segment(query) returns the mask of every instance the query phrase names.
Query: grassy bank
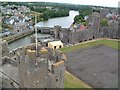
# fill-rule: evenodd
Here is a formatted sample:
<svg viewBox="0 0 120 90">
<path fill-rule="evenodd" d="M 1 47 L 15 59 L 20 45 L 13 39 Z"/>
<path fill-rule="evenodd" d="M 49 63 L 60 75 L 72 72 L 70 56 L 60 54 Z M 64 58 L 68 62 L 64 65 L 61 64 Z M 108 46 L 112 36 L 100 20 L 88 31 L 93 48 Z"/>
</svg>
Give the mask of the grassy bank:
<svg viewBox="0 0 120 90">
<path fill-rule="evenodd" d="M 68 88 L 92 88 L 89 86 L 85 83 L 74 76 L 68 72 L 66 70 L 65 75 L 65 86 L 66 90 Z"/>
<path fill-rule="evenodd" d="M 67 53 L 81 48 L 85 48 L 88 47 L 102 44 L 116 49 L 120 50 L 120 48 L 118 48 L 118 45 L 120 44 L 118 44 L 120 41 L 112 40 L 102 39 L 104 40 L 99 39 L 101 40 L 97 40 L 90 42 L 86 43 L 82 43 L 77 45 L 66 47 L 60 49 L 63 53 Z"/>
</svg>

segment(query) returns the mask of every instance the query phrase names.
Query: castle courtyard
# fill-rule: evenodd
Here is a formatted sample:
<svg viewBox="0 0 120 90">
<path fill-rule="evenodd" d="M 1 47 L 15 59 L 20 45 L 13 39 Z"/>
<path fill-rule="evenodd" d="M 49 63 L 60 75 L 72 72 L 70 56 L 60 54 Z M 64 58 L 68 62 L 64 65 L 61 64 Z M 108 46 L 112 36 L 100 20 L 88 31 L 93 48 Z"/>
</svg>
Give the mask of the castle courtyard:
<svg viewBox="0 0 120 90">
<path fill-rule="evenodd" d="M 70 52 L 66 53 L 67 59 L 68 57 L 67 66 L 67 71 L 68 71 L 81 80 L 82 80 L 94 88 L 117 88 L 118 86 L 118 53 L 117 49 L 113 49 L 113 48 L 100 44 L 102 45 L 97 45 L 90 47 L 80 49 Z"/>
</svg>

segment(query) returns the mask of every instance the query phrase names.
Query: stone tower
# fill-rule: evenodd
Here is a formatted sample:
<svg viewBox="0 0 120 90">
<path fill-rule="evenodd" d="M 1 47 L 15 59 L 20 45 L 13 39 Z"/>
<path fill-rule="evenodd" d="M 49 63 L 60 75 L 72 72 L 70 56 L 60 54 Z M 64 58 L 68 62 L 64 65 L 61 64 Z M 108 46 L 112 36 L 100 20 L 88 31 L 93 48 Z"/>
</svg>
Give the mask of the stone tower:
<svg viewBox="0 0 120 90">
<path fill-rule="evenodd" d="M 109 12 L 110 12 L 109 9 L 105 8 L 101 9 L 100 10 L 100 20 L 104 19 Z"/>
<path fill-rule="evenodd" d="M 61 26 L 54 26 L 54 35 L 55 39 L 59 39 L 60 38 L 60 34 Z"/>
<path fill-rule="evenodd" d="M 58 50 L 54 51 L 53 49 L 42 47 L 39 43 L 37 46 L 37 51 L 36 49 L 36 45 L 34 44 L 32 44 L 25 47 L 21 48 L 22 50 L 21 51 L 17 53 L 18 64 L 19 80 L 20 87 L 25 88 L 64 88 L 64 77 L 65 67 L 65 63 L 64 63 L 66 58 L 65 58 L 64 54 L 63 54 L 59 51 Z"/>
<path fill-rule="evenodd" d="M 93 34 L 93 39 L 100 37 L 99 36 L 99 29 L 100 23 L 100 19 L 99 15 L 90 15 L 88 19 L 89 25 L 88 29 L 91 30 L 92 30 Z"/>
</svg>

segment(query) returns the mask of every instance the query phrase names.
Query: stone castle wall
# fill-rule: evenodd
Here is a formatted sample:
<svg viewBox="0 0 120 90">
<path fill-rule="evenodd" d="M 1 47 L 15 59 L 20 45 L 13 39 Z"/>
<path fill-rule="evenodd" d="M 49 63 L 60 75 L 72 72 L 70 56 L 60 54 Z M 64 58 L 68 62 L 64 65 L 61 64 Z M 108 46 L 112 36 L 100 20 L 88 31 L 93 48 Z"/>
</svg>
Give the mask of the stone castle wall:
<svg viewBox="0 0 120 90">
<path fill-rule="evenodd" d="M 20 47 L 14 50 L 9 52 L 8 55 L 10 56 L 4 56 L 2 59 L 2 66 L 7 67 L 5 66 L 9 65 L 17 72 L 15 72 L 17 76 L 15 76 L 15 80 L 17 77 L 17 82 L 19 83 L 19 87 L 24 88 L 64 88 L 64 79 L 65 65 L 65 61 L 66 59 L 64 55 L 61 51 L 42 47 L 41 45 L 38 45 L 37 52 L 37 57 L 36 54 L 36 45 L 32 43 L 32 44 L 26 46 Z M 10 71 L 8 72 L 3 70 L 3 73 L 8 73 L 12 71 Z M 4 46 L 5 42 L 3 44 L 4 49 L 7 45 Z M 11 68 L 10 70 L 12 70 Z"/>
<path fill-rule="evenodd" d="M 116 27 L 112 27 L 115 25 L 111 26 L 100 26 L 100 21 L 101 17 L 98 15 L 90 15 L 88 19 L 89 24 L 88 29 L 84 30 L 82 30 L 82 31 L 78 29 L 74 29 L 70 30 L 68 27 L 68 29 L 64 29 L 59 26 L 56 26 L 54 29 L 54 34 L 55 38 L 59 39 L 64 43 L 68 44 L 69 43 L 73 44 L 89 40 L 99 38 L 107 38 L 118 39 L 119 37 L 118 26 Z M 103 11 L 103 16 L 102 16 L 103 18 L 106 14 L 107 13 Z M 113 24 L 115 23 L 110 23 Z"/>
<path fill-rule="evenodd" d="M 109 27 L 101 26 L 99 32 L 99 37 L 105 38 L 118 39 L 119 37 L 118 32 L 119 34 L 118 30 L 118 27 L 114 28 L 115 27 Z"/>
</svg>

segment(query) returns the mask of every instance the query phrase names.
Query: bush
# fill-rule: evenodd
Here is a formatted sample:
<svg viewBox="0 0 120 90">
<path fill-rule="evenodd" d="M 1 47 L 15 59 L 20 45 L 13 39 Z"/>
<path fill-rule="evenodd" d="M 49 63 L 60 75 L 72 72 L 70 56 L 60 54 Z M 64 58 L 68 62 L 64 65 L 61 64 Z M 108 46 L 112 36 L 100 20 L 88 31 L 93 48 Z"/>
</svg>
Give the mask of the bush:
<svg viewBox="0 0 120 90">
<path fill-rule="evenodd" d="M 108 20 L 107 19 L 103 19 L 100 21 L 100 25 L 103 26 L 108 26 Z"/>
</svg>

